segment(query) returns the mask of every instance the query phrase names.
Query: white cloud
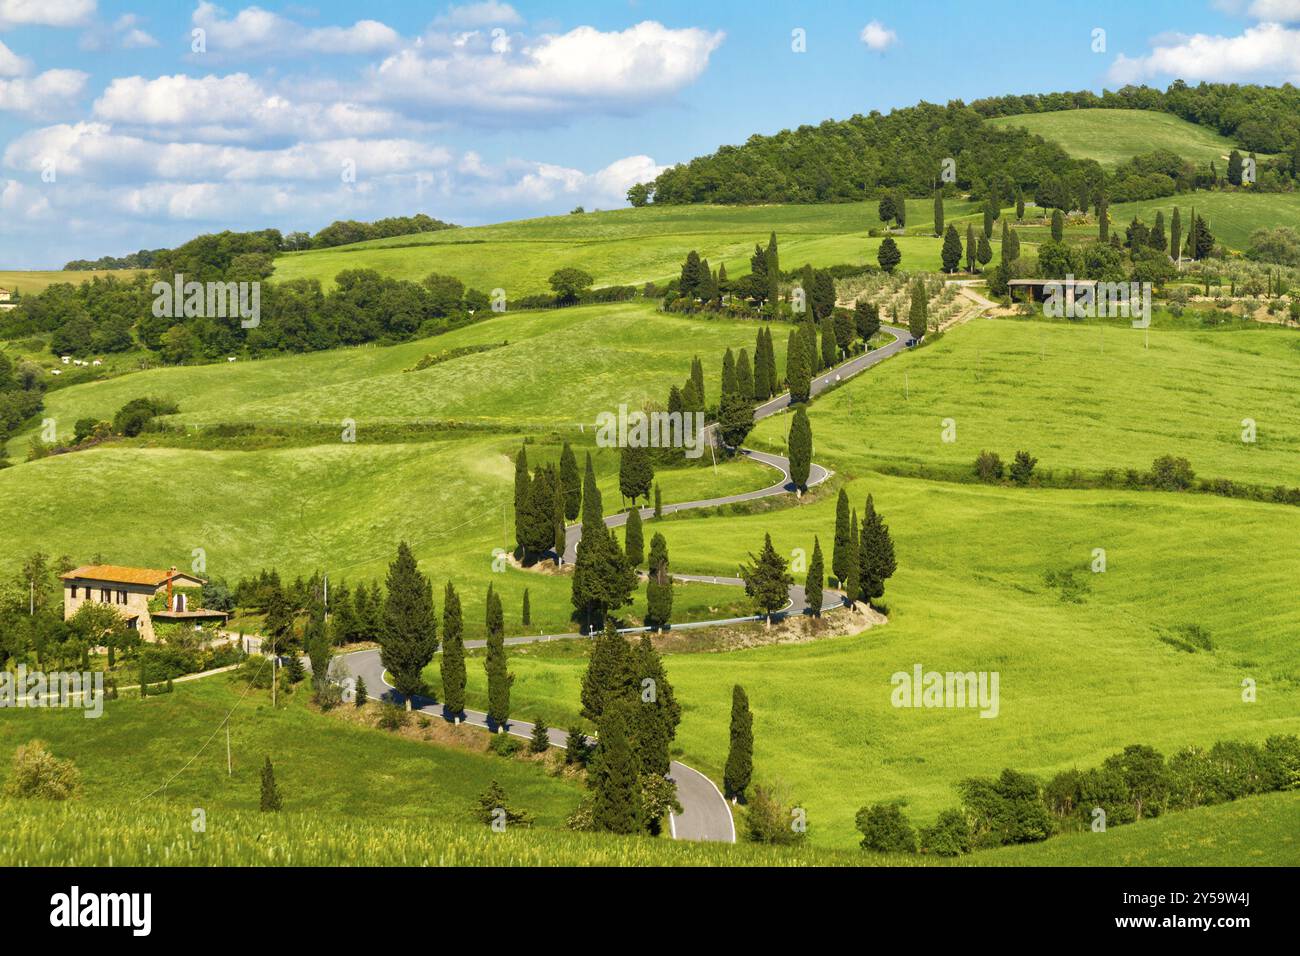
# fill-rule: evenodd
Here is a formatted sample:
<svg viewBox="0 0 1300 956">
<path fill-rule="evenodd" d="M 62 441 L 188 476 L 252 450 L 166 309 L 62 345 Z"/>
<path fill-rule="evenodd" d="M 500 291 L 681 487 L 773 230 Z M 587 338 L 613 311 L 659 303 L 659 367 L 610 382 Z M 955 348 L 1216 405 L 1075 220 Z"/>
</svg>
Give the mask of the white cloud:
<svg viewBox="0 0 1300 956">
<path fill-rule="evenodd" d="M 12 77 L 26 74 L 31 70 L 32 64 L 30 60 L 15 53 L 0 40 L 0 77 Z"/>
<path fill-rule="evenodd" d="M 267 90 L 245 72 L 217 76 L 193 77 L 181 74 L 150 79 L 139 76 L 115 78 L 94 103 L 94 117 L 126 126 L 217 142 L 250 142 L 266 138 L 283 139 L 295 138 L 320 139 L 342 136 L 374 135 L 389 132 L 400 123 L 397 115 L 386 109 L 343 101 L 295 101 L 279 93 Z"/>
<path fill-rule="evenodd" d="M 208 55 L 246 57 L 269 55 L 282 56 L 288 53 L 347 54 L 375 54 L 395 49 L 402 40 L 395 30 L 378 21 L 369 19 L 360 20 L 348 27 L 333 26 L 310 28 L 280 15 L 255 6 L 242 9 L 232 18 L 224 18 L 225 11 L 210 2 L 202 0 L 192 14 L 192 24 L 205 30 Z"/>
<path fill-rule="evenodd" d="M 517 51 L 492 52 L 488 38 L 476 32 L 462 35 L 444 49 L 430 50 L 424 42 L 389 56 L 371 72 L 370 96 L 419 106 L 452 109 L 469 123 L 477 116 L 560 114 L 585 109 L 620 111 L 668 96 L 696 80 L 707 66 L 710 55 L 722 42 L 725 34 L 693 28 L 671 29 L 650 20 L 619 32 L 603 32 L 585 25 L 560 35 L 544 35 Z"/>
<path fill-rule="evenodd" d="M 521 24 L 524 20 L 511 5 L 493 0 L 485 0 L 481 2 L 450 6 L 445 12 L 434 19 L 433 24 L 434 28 L 473 28 L 489 26 L 508 26 Z"/>
<path fill-rule="evenodd" d="M 44 218 L 49 213 L 50 205 L 47 198 L 37 188 L 7 178 L 0 189 L 0 210 L 8 217 L 27 220 Z"/>
<path fill-rule="evenodd" d="M 80 49 L 88 51 L 98 51 L 115 48 L 126 49 L 139 49 L 159 46 L 158 40 L 142 28 L 142 21 L 137 15 L 127 13 L 120 16 L 111 26 L 100 24 L 92 27 L 82 34 L 79 43 Z"/>
<path fill-rule="evenodd" d="M 65 27 L 80 26 L 87 23 L 96 10 L 96 0 L 0 0 L 0 30 L 18 26 L 44 26 Z"/>
<path fill-rule="evenodd" d="M 1253 0 L 1248 9 L 1249 14 L 1256 19 L 1263 21 L 1276 22 L 1300 22 L 1300 0 Z"/>
<path fill-rule="evenodd" d="M 8 80 L 0 80 L 0 111 L 11 111 L 41 116 L 60 112 L 69 108 L 80 94 L 89 75 L 78 70 L 56 69 L 43 72 L 30 79 L 20 77 Z"/>
<path fill-rule="evenodd" d="M 1148 55 L 1136 57 L 1118 56 L 1109 70 L 1108 79 L 1118 84 L 1132 83 L 1155 76 L 1169 76 L 1192 81 L 1225 81 L 1259 79 L 1300 82 L 1300 32 L 1277 23 L 1260 23 L 1248 28 L 1239 36 L 1229 37 L 1200 34 L 1179 36 L 1160 41 Z"/>
<path fill-rule="evenodd" d="M 859 38 L 869 49 L 879 52 L 897 43 L 897 35 L 895 31 L 886 27 L 877 20 L 873 20 L 863 27 Z"/>
</svg>

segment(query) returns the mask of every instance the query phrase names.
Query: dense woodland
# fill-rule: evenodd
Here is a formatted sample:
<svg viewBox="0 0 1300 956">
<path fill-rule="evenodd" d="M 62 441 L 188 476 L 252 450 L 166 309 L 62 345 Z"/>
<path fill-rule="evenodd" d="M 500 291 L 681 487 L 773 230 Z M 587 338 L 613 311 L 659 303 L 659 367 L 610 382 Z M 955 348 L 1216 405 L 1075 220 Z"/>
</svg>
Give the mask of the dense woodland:
<svg viewBox="0 0 1300 956">
<path fill-rule="evenodd" d="M 1175 189 L 1209 188 L 1226 180 L 1226 170 L 1186 169 L 1178 158 L 1156 153 L 1107 177 L 1097 162 L 1072 159 L 1063 149 L 1023 130 L 985 125 L 985 118 L 1081 108 L 1141 109 L 1166 111 L 1235 139 L 1243 151 L 1280 154 L 1259 163 L 1259 189 L 1293 189 L 1300 174 L 1300 91 L 1289 85 L 1274 87 L 1204 84 L 1193 88 L 1178 80 L 1165 92 L 1147 87 L 1130 87 L 1098 95 L 1089 91 L 990 98 L 967 104 L 955 100 L 944 106 L 924 103 L 883 114 L 875 112 L 751 139 L 663 171 L 651 184 L 639 184 L 628 193 L 632 205 L 703 203 L 801 203 L 863 201 L 897 188 L 912 196 L 927 195 L 938 185 L 942 160 L 951 157 L 956 161 L 956 181 L 950 187 L 980 199 L 991 197 L 1006 205 L 1022 194 L 1038 198 L 1040 205 L 1055 206 L 1054 193 L 1096 192 L 1107 179 L 1126 184 L 1111 190 L 1114 201 L 1172 195 Z M 1159 174 L 1172 182 L 1142 180 Z"/>
</svg>

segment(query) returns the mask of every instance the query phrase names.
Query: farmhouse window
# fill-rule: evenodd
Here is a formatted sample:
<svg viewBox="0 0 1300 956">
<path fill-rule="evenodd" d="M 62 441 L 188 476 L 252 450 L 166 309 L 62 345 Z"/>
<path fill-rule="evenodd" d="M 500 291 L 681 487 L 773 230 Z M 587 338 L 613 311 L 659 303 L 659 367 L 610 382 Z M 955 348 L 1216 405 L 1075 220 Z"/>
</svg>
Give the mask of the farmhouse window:
<svg viewBox="0 0 1300 956">
<path fill-rule="evenodd" d="M 112 600 L 111 595 L 111 591 L 105 588 L 101 590 L 101 596 L 100 600 L 104 603 L 111 603 Z"/>
<path fill-rule="evenodd" d="M 119 603 L 123 605 L 127 604 L 127 594 L 126 590 L 119 590 L 118 595 Z"/>
<path fill-rule="evenodd" d="M 75 585 L 71 585 L 71 599 L 76 601 L 78 594 L 78 586 L 74 584 Z"/>
</svg>

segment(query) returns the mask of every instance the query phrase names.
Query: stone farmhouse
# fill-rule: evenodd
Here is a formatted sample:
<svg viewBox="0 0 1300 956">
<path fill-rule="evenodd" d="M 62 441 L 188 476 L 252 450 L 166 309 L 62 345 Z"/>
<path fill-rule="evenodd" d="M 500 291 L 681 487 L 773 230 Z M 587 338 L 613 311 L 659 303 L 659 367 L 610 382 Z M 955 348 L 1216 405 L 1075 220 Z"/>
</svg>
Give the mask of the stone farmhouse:
<svg viewBox="0 0 1300 956">
<path fill-rule="evenodd" d="M 140 632 L 142 640 L 156 641 L 154 623 L 190 623 L 197 625 L 214 621 L 224 623 L 228 616 L 225 612 L 205 610 L 197 606 L 189 589 L 199 589 L 206 581 L 175 569 L 160 570 L 108 565 L 91 565 L 78 568 L 63 575 L 65 620 L 71 618 L 80 606 L 88 601 L 112 605 L 127 620 L 128 626 Z"/>
</svg>

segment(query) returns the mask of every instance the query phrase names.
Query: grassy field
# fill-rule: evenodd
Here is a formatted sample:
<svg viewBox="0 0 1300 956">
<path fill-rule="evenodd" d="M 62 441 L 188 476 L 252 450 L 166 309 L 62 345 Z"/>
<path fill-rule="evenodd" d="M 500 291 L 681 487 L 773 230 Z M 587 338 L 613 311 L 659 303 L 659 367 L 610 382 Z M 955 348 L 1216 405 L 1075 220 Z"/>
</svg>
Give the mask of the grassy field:
<svg viewBox="0 0 1300 956">
<path fill-rule="evenodd" d="M 1148 469 L 1156 455 L 1171 454 L 1187 457 L 1198 475 L 1264 484 L 1299 484 L 1295 463 L 1300 447 L 1300 409 L 1286 397 L 1300 391 L 1300 337 L 1288 330 L 1269 327 L 1231 332 L 1162 331 L 1157 320 L 1149 331 L 1084 322 L 1058 324 L 1009 319 L 967 323 L 919 353 L 892 360 L 816 402 L 810 413 L 818 457 L 849 473 L 886 462 L 965 467 L 983 450 L 997 451 L 1008 464 L 1017 449 L 1026 449 L 1039 459 L 1039 467 L 1062 475 L 1074 468 L 1095 474 L 1107 469 Z M 760 422 L 749 440 L 753 447 L 783 448 L 789 428 L 788 415 Z M 1251 445 L 1240 440 L 1245 417 L 1257 422 L 1257 441 Z M 955 421 L 956 441 L 942 441 L 943 421 Z"/>
<path fill-rule="evenodd" d="M 33 738 L 44 740 L 55 756 L 73 759 L 81 773 L 85 803 L 121 807 L 153 819 L 157 813 L 183 812 L 187 831 L 191 808 L 202 808 L 215 819 L 227 811 L 257 811 L 261 766 L 270 755 L 286 811 L 326 815 L 332 820 L 406 821 L 422 825 L 432 822 L 470 824 L 469 810 L 494 778 L 513 802 L 535 814 L 539 825 L 560 826 L 582 795 L 579 783 L 547 775 L 540 767 L 491 755 L 424 743 L 352 724 L 308 708 L 306 684 L 288 698 L 288 705 L 272 710 L 269 691 L 253 690 L 241 699 L 245 686 L 224 675 L 175 685 L 175 692 L 142 701 L 125 692 L 118 701 L 107 701 L 104 717 L 88 721 L 78 710 L 8 709 L 0 717 L 0 779 L 10 775 L 10 754 L 17 745 Z M 222 722 L 230 711 L 233 775 L 228 775 Z"/>
<path fill-rule="evenodd" d="M 58 283 L 68 283 L 79 284 L 95 277 L 116 277 L 127 282 L 143 270 L 97 270 L 75 271 L 43 270 L 0 270 L 0 288 L 25 294 L 36 294 L 44 291 L 48 286 Z"/>
<path fill-rule="evenodd" d="M 1168 150 L 1202 166 L 1214 160 L 1222 173 L 1229 153 L 1236 144 L 1212 130 L 1164 112 L 1140 110 L 1079 109 L 992 118 L 989 123 L 1008 128 L 1021 128 L 1059 145 L 1073 157 L 1094 160 L 1106 167 L 1113 167 L 1134 156 L 1159 150 Z"/>
<path fill-rule="evenodd" d="M 1197 192 L 1151 200 L 1111 205 L 1112 230 L 1123 236 L 1123 229 L 1136 217 L 1148 224 L 1153 224 L 1158 211 L 1163 211 L 1167 229 L 1175 206 L 1180 209 L 1185 232 L 1193 206 L 1198 215 L 1204 216 L 1217 241 L 1232 250 L 1244 251 L 1250 247 L 1250 235 L 1258 228 L 1284 226 L 1300 231 L 1300 193 Z M 1066 238 L 1091 241 L 1097 237 L 1096 225 L 1066 227 Z M 1022 229 L 1022 239 L 1037 239 L 1037 229 Z"/>
<path fill-rule="evenodd" d="M 904 799 L 914 819 L 927 823 L 956 800 L 951 787 L 965 776 L 994 774 L 1007 765 L 1044 776 L 1071 767 L 1089 768 L 1129 743 L 1146 742 L 1168 752 L 1187 744 L 1300 732 L 1300 669 L 1288 637 L 1300 624 L 1300 611 L 1289 598 L 1294 579 L 1287 561 L 1245 562 L 1242 554 L 1281 555 L 1300 534 L 1300 509 L 1169 494 L 998 489 L 871 476 L 848 486 L 857 508 L 871 491 L 894 536 L 900 566 L 886 593 L 890 622 L 856 636 L 730 652 L 668 655 L 664 664 L 685 710 L 677 741 L 686 762 L 719 778 L 726 755 L 731 683 L 745 686 L 754 712 L 756 777 L 785 784 L 807 810 L 818 845 L 850 846 L 856 808 L 873 800 Z M 811 547 L 814 533 L 828 549 L 834 526 L 834 498 L 764 515 L 672 519 L 661 526 L 680 570 L 733 574 L 736 561 L 770 534 L 779 553 Z M 927 669 L 1000 672 L 1001 702 L 997 719 L 981 719 L 975 711 L 894 709 L 889 677 L 918 663 Z M 512 659 L 515 699 L 550 708 L 546 719 L 557 722 L 575 709 L 585 660 L 570 648 L 542 648 Z M 1193 622 L 1211 632 L 1214 652 L 1183 653 L 1161 641 L 1161 635 Z M 1071 571 L 1081 589 L 1078 604 L 1043 579 L 1047 572 Z M 1239 685 L 1246 676 L 1259 682 L 1259 703 L 1243 704 Z M 1107 572 L 1089 573 L 1094 547 L 1106 550 Z"/>
<path fill-rule="evenodd" d="M 339 271 L 371 267 L 394 277 L 418 280 L 432 272 L 454 275 L 473 288 L 505 288 L 508 297 L 549 292 L 547 277 L 559 267 L 577 266 L 593 276 L 598 286 L 665 281 L 677 276 L 686 253 L 695 248 L 715 268 L 724 263 L 730 276 L 746 274 L 755 243 L 766 245 L 770 231 L 777 231 L 783 269 L 805 264 L 874 263 L 877 240 L 868 240 L 868 230 L 880 227 L 875 202 L 821 205 L 649 207 L 530 220 L 378 240 L 328 249 L 283 255 L 276 260 L 275 279 L 315 278 L 328 288 Z M 936 240 L 916 238 L 903 242 L 903 269 L 938 268 L 940 243 Z M 908 201 L 908 229 L 913 230 L 932 222 L 932 201 L 919 199 Z M 945 211 L 950 219 L 975 212 L 975 204 L 950 200 Z"/>
<path fill-rule="evenodd" d="M 346 417 L 356 421 L 358 440 L 363 442 L 367 423 L 442 420 L 512 428 L 527 425 L 573 428 L 593 425 L 601 412 L 617 412 L 620 403 L 639 410 L 648 399 L 664 405 L 670 385 L 685 382 L 693 355 L 704 363 L 706 398 L 716 404 L 720 388 L 722 356 L 727 348 L 754 350 L 757 323 L 659 314 L 651 303 L 633 302 L 537 312 L 507 313 L 437 337 L 389 347 L 361 347 L 258 361 L 156 369 L 57 391 L 47 398 L 45 415 L 56 419 L 60 436 L 69 435 L 77 418 L 91 416 L 108 419 L 125 402 L 144 395 L 168 398 L 179 404 L 178 423 L 250 422 L 263 425 L 341 424 Z M 424 355 L 460 347 L 507 342 L 504 347 L 443 362 L 418 372 L 407 371 Z M 24 454 L 33 429 L 11 441 L 11 456 Z M 785 335 L 774 335 L 779 369 L 784 367 Z"/>
</svg>

